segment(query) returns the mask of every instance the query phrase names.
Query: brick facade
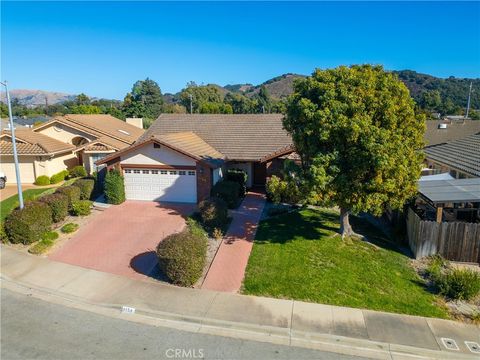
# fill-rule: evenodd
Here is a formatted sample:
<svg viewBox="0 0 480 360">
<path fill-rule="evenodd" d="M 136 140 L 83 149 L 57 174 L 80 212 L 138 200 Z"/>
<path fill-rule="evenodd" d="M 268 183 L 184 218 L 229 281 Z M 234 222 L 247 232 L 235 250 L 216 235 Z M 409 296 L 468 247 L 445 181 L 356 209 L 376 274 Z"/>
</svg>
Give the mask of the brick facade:
<svg viewBox="0 0 480 360">
<path fill-rule="evenodd" d="M 207 199 L 210 195 L 211 190 L 213 181 L 212 176 L 212 172 L 211 168 L 201 163 L 197 162 L 196 168 L 197 180 L 197 202 Z"/>
</svg>

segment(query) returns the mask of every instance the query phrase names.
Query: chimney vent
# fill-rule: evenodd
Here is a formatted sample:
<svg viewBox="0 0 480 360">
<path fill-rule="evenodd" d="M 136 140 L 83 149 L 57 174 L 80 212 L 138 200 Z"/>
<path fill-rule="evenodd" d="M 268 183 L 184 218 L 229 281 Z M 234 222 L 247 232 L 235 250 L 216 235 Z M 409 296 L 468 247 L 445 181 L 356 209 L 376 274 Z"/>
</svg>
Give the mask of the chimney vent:
<svg viewBox="0 0 480 360">
<path fill-rule="evenodd" d="M 139 128 L 143 129 L 143 118 L 126 118 L 126 123 L 130 124 Z"/>
</svg>

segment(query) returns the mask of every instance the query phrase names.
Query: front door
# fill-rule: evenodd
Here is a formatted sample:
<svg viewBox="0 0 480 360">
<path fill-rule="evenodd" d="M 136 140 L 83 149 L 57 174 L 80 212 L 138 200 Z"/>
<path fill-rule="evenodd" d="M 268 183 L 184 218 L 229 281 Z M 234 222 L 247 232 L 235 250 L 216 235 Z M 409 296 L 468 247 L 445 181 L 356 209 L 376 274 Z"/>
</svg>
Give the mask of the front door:
<svg viewBox="0 0 480 360">
<path fill-rule="evenodd" d="M 265 163 L 255 162 L 253 165 L 254 169 L 253 174 L 253 185 L 260 186 L 265 186 L 266 180 L 266 165 Z"/>
</svg>

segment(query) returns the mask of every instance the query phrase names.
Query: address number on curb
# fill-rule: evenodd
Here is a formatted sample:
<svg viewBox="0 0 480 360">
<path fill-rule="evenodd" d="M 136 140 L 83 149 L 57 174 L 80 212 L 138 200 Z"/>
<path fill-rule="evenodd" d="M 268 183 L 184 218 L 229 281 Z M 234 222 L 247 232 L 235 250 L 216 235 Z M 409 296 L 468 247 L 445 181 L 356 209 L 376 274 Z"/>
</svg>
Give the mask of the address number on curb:
<svg viewBox="0 0 480 360">
<path fill-rule="evenodd" d="M 126 306 L 122 306 L 121 313 L 128 314 L 134 314 L 135 312 L 135 308 Z"/>
</svg>

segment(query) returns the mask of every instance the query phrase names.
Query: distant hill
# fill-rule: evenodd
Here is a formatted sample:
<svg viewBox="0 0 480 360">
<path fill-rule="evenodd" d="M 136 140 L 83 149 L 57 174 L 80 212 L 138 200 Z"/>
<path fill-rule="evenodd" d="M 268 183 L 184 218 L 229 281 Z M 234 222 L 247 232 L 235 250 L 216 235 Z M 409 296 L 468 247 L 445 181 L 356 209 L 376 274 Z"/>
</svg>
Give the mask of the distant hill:
<svg viewBox="0 0 480 360">
<path fill-rule="evenodd" d="M 421 103 L 423 94 L 428 91 L 439 91 L 442 102 L 446 102 L 448 98 L 456 107 L 465 108 L 467 101 L 470 83 L 473 82 L 471 100 L 471 107 L 475 109 L 480 109 L 480 79 L 456 78 L 452 76 L 448 78 L 440 78 L 425 74 L 419 73 L 409 70 L 403 70 L 401 71 L 394 71 L 409 89 L 411 95 L 417 103 Z"/>
<path fill-rule="evenodd" d="M 40 105 L 45 105 L 47 99 L 49 105 L 51 105 L 75 99 L 76 95 L 58 92 L 54 92 L 39 90 L 15 89 L 10 91 L 10 96 L 12 100 L 17 99 L 23 105 L 28 107 L 32 107 Z M 5 102 L 6 97 L 5 92 L 0 92 L 0 98 L 2 102 Z"/>
<path fill-rule="evenodd" d="M 305 77 L 304 75 L 288 73 L 273 78 L 262 83 L 258 85 L 246 84 L 227 85 L 223 87 L 232 92 L 242 93 L 248 96 L 252 96 L 257 93 L 258 93 L 261 87 L 265 86 L 271 97 L 275 99 L 281 99 L 286 97 L 290 95 L 293 91 L 293 83 L 295 79 Z"/>
</svg>

